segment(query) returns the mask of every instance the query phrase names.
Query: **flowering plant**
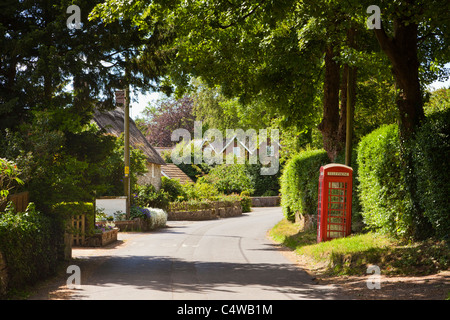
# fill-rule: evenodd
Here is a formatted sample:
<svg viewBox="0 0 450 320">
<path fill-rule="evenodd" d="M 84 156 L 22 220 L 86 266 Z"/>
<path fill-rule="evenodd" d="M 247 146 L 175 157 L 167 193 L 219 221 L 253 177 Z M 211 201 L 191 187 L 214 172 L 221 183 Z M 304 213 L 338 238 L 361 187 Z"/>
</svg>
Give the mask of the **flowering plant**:
<svg viewBox="0 0 450 320">
<path fill-rule="evenodd" d="M 115 228 L 115 224 L 112 222 L 108 222 L 104 224 L 96 223 L 95 226 L 94 233 L 103 233 L 111 230 Z"/>
<path fill-rule="evenodd" d="M 152 228 L 163 227 L 166 225 L 168 215 L 167 215 L 166 211 L 157 208 L 132 206 L 130 210 L 130 215 L 131 219 L 138 218 L 142 218 L 146 220 Z"/>
<path fill-rule="evenodd" d="M 11 161 L 1 158 L 0 159 L 0 206 L 6 202 L 10 190 L 11 190 L 19 184 L 23 184 L 22 180 L 18 178 L 20 172 L 15 164 Z"/>
<path fill-rule="evenodd" d="M 151 213 L 148 208 L 145 208 L 137 206 L 132 206 L 130 209 L 130 217 L 131 219 L 138 218 L 145 218 L 150 219 L 151 215 Z"/>
</svg>

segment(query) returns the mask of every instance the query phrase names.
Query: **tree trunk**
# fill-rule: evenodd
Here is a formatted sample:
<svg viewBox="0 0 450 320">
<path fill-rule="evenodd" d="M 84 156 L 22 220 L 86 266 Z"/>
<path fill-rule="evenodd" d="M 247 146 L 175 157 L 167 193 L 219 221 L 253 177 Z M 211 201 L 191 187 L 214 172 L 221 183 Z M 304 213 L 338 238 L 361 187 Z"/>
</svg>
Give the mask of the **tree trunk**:
<svg viewBox="0 0 450 320">
<path fill-rule="evenodd" d="M 354 112 L 356 97 L 356 67 L 348 67 L 347 84 L 347 98 L 346 105 L 342 107 L 346 109 L 346 118 L 345 151 L 345 165 L 351 166 L 351 162 L 353 145 L 353 126 Z"/>
<path fill-rule="evenodd" d="M 331 161 L 335 161 L 338 154 L 342 149 L 342 143 L 339 139 L 338 135 L 339 125 L 339 100 L 340 78 L 340 65 L 332 59 L 337 56 L 337 54 L 332 46 L 328 46 L 326 50 L 325 59 L 324 97 L 323 106 L 323 118 L 318 127 L 322 134 L 324 147 Z"/>
<path fill-rule="evenodd" d="M 392 71 L 397 84 L 401 91 L 397 102 L 400 118 L 400 132 L 403 139 L 407 140 L 412 137 L 416 129 L 424 118 L 422 95 L 419 80 L 419 63 L 417 53 L 417 45 L 418 25 L 413 23 L 406 25 L 401 18 L 394 19 L 394 38 L 388 37 L 383 27 L 380 29 L 374 29 L 376 37 L 382 49 L 388 57 L 392 65 Z"/>
<path fill-rule="evenodd" d="M 353 132 L 353 128 L 354 110 L 356 98 L 356 67 L 347 66 L 346 70 L 347 74 L 346 80 L 347 82 L 346 91 L 346 104 L 342 105 L 342 109 L 346 109 L 346 122 L 345 145 L 345 165 L 351 166 L 352 149 Z M 356 48 L 355 41 L 355 36 L 356 30 L 352 27 L 347 30 L 347 39 L 348 45 L 352 48 Z"/>
<path fill-rule="evenodd" d="M 346 107 L 347 103 L 347 99 L 348 71 L 349 67 L 346 63 L 342 68 L 342 77 L 340 81 L 340 117 L 339 122 L 338 135 L 339 141 L 340 141 L 344 142 L 346 138 L 346 127 L 347 109 Z"/>
<path fill-rule="evenodd" d="M 402 145 L 413 137 L 416 131 L 425 117 L 424 114 L 422 96 L 419 80 L 419 62 L 417 54 L 418 38 L 418 25 L 414 23 L 410 23 L 406 24 L 401 17 L 394 20 L 394 34 L 393 38 L 388 37 L 383 27 L 380 29 L 374 29 L 378 41 L 382 49 L 388 57 L 392 65 L 392 71 L 397 84 L 401 91 L 397 102 L 400 118 L 400 123 L 399 127 Z M 419 238 L 425 234 L 431 227 L 429 222 L 424 216 L 417 197 L 417 183 L 415 174 L 411 171 L 412 165 L 412 153 L 406 148 L 404 148 L 403 161 L 403 168 L 411 197 L 413 201 L 415 214 L 414 219 L 414 237 Z"/>
</svg>

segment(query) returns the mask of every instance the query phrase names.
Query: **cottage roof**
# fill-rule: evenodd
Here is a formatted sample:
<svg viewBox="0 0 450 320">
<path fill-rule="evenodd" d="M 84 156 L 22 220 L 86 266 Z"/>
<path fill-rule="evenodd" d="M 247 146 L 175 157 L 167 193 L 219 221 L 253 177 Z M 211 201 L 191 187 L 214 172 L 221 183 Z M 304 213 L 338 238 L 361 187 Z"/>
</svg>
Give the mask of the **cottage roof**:
<svg viewBox="0 0 450 320">
<path fill-rule="evenodd" d="M 94 120 L 98 126 L 106 131 L 106 132 L 118 137 L 122 133 L 124 132 L 124 111 L 120 108 L 116 108 L 115 110 L 98 112 L 98 110 L 95 111 L 94 116 Z M 134 121 L 130 118 L 129 126 L 130 136 L 130 143 L 132 146 L 134 148 L 142 150 L 146 157 L 149 162 L 161 165 L 166 165 L 165 161 L 162 158 L 159 154 L 150 144 L 145 137 L 137 127 Z"/>
<path fill-rule="evenodd" d="M 161 174 L 166 177 L 170 179 L 178 179 L 182 185 L 183 184 L 193 182 L 193 180 L 188 176 L 179 168 L 174 164 L 167 164 L 163 167 L 161 167 Z"/>
</svg>

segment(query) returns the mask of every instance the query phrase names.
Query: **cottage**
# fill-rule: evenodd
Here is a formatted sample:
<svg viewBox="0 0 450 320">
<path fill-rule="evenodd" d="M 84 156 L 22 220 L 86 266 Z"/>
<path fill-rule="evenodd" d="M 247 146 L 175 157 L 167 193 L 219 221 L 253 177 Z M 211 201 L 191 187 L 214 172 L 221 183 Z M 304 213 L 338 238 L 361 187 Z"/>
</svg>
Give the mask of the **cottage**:
<svg viewBox="0 0 450 320">
<path fill-rule="evenodd" d="M 170 179 L 172 179 L 179 180 L 181 184 L 191 183 L 195 182 L 179 168 L 174 164 L 168 163 L 162 167 L 161 170 L 161 176 L 164 176 Z M 173 149 L 173 147 L 155 147 L 154 149 L 161 155 L 165 152 L 171 153 Z"/>
<path fill-rule="evenodd" d="M 134 121 L 130 119 L 129 127 L 130 137 L 130 143 L 133 148 L 142 150 L 147 158 L 147 166 L 148 172 L 142 176 L 138 177 L 138 184 L 152 184 L 158 191 L 161 186 L 161 166 L 166 166 L 165 162 L 159 154 L 150 144 L 137 127 Z M 95 111 L 94 117 L 94 121 L 100 128 L 105 130 L 108 133 L 118 137 L 124 132 L 124 111 L 120 108 L 116 108 L 115 110 L 109 111 Z"/>
</svg>

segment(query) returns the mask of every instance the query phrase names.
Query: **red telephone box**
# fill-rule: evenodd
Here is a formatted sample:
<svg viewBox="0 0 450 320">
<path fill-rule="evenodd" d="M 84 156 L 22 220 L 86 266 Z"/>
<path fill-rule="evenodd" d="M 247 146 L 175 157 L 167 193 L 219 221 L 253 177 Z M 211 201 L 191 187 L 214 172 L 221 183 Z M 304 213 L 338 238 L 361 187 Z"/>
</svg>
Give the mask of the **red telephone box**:
<svg viewBox="0 0 450 320">
<path fill-rule="evenodd" d="M 320 168 L 320 172 L 318 192 L 318 217 L 317 221 L 318 227 L 317 242 L 325 241 L 337 238 L 348 236 L 351 232 L 352 189 L 352 180 L 353 168 L 339 164 L 328 164 Z"/>
</svg>

